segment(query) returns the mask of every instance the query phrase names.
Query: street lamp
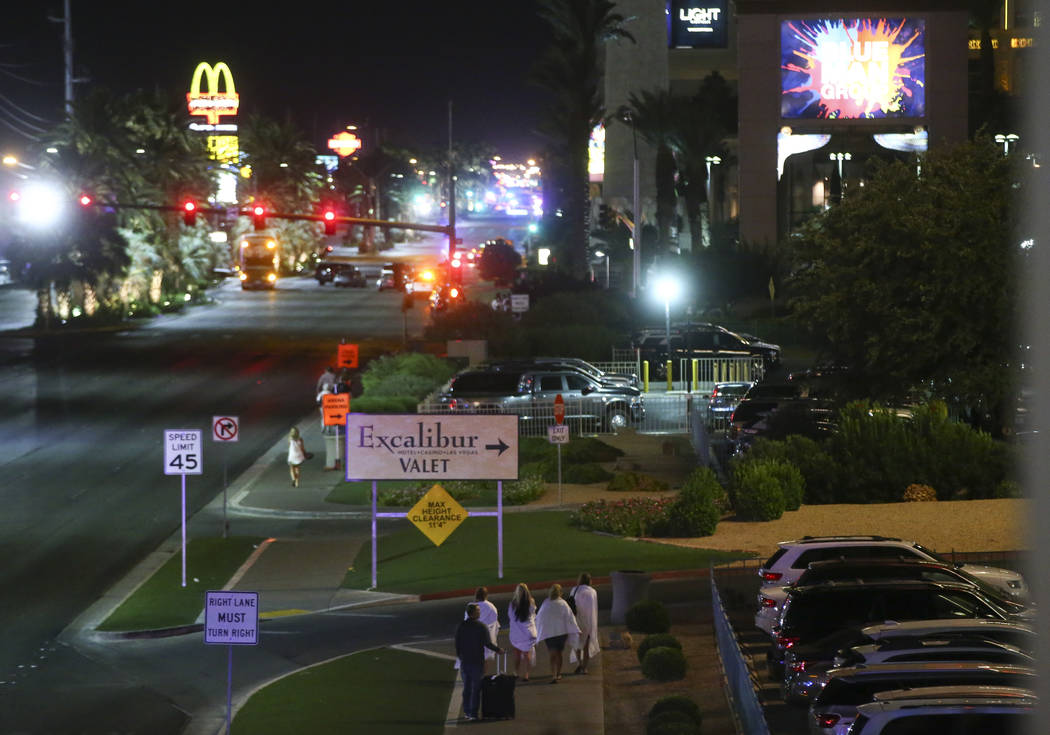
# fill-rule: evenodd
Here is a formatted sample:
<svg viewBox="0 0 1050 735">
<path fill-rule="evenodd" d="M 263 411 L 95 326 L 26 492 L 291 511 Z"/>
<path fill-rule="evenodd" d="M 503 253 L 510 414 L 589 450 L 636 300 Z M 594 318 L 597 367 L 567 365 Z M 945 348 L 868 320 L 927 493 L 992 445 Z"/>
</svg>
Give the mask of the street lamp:
<svg viewBox="0 0 1050 735">
<path fill-rule="evenodd" d="M 667 351 L 667 360 L 671 359 L 670 325 L 669 306 L 671 301 L 677 299 L 680 292 L 680 284 L 676 279 L 665 275 L 660 278 L 655 285 L 657 297 L 664 302 L 665 310 L 665 324 Z"/>
<path fill-rule="evenodd" d="M 600 250 L 595 252 L 595 256 L 600 258 L 604 258 L 605 262 L 605 287 L 608 291 L 610 282 L 609 265 L 609 255 Z"/>
<path fill-rule="evenodd" d="M 641 221 L 640 202 L 640 185 L 639 162 L 637 142 L 637 134 L 632 110 L 626 106 L 622 106 L 619 110 L 619 116 L 621 121 L 631 126 L 633 146 L 633 179 L 632 184 L 633 206 L 633 223 L 632 232 L 633 252 L 632 275 L 632 289 L 630 294 L 633 299 L 638 293 L 640 277 L 640 249 L 641 231 L 639 226 Z"/>
<path fill-rule="evenodd" d="M 842 179 L 843 169 L 843 161 L 851 161 L 851 154 L 847 152 L 848 153 L 830 153 L 828 158 L 832 161 L 837 161 L 839 178 Z"/>
<path fill-rule="evenodd" d="M 717 165 L 721 164 L 722 160 L 720 156 L 715 155 L 713 156 L 705 156 L 706 172 L 708 216 L 708 243 L 710 240 L 710 226 L 714 221 L 714 207 L 712 201 L 712 194 L 713 190 L 712 179 L 712 164 Z"/>
<path fill-rule="evenodd" d="M 1015 143 L 1019 140 L 1019 136 L 1016 134 L 1011 133 L 1007 134 L 996 134 L 993 139 L 998 143 L 1002 144 L 1004 148 L 1004 155 L 1008 155 L 1009 151 L 1010 145 Z"/>
</svg>

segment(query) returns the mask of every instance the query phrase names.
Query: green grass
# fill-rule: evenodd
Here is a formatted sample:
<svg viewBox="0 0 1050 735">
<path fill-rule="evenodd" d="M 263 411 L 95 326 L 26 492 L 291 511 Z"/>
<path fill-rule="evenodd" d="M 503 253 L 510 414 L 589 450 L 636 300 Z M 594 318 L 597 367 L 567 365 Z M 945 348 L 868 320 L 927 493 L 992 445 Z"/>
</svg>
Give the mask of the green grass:
<svg viewBox="0 0 1050 735">
<path fill-rule="evenodd" d="M 241 735 L 283 735 L 304 731 L 304 723 L 309 723 L 308 731 L 313 735 L 354 732 L 390 735 L 440 735 L 444 730 L 444 723 L 456 673 L 448 660 L 391 649 L 376 649 L 355 654 L 303 670 L 274 682 L 255 693 L 237 713 L 232 724 L 232 732 Z"/>
<path fill-rule="evenodd" d="M 227 539 L 215 538 L 192 539 L 187 543 L 186 564 L 186 587 L 181 587 L 182 552 L 174 555 L 103 622 L 98 629 L 104 631 L 128 631 L 164 628 L 193 624 L 203 608 L 205 591 L 222 588 L 263 539 L 255 537 L 232 537 Z"/>
<path fill-rule="evenodd" d="M 372 501 L 372 481 L 357 481 L 351 482 L 339 481 L 325 499 L 328 502 L 352 505 L 363 505 L 370 506 Z M 393 490 L 416 486 L 417 481 L 380 481 L 378 485 L 378 491 L 380 495 L 385 490 Z"/>
<path fill-rule="evenodd" d="M 710 561 L 720 562 L 743 557 L 737 554 L 626 540 L 579 530 L 570 526 L 568 511 L 508 513 L 504 517 L 504 575 L 502 581 L 497 575 L 497 526 L 495 518 L 467 518 L 439 548 L 407 521 L 386 521 L 382 528 L 393 532 L 378 539 L 377 589 L 387 592 L 418 594 L 519 582 L 533 583 L 575 577 L 584 568 L 595 576 L 604 576 L 615 570 L 627 568 L 653 571 L 706 568 Z M 366 541 L 342 583 L 346 588 L 365 589 L 371 586 L 371 543 Z"/>
</svg>

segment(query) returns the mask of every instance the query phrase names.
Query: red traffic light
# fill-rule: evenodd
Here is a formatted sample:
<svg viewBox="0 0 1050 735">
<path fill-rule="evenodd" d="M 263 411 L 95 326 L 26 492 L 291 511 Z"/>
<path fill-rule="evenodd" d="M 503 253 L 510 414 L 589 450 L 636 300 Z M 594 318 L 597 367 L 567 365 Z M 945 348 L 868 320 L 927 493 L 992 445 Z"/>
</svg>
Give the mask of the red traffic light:
<svg viewBox="0 0 1050 735">
<path fill-rule="evenodd" d="M 324 226 L 324 235 L 335 235 L 337 225 L 335 212 L 331 210 L 325 210 L 322 215 Z"/>
<path fill-rule="evenodd" d="M 197 206 L 195 202 L 188 200 L 182 204 L 183 219 L 185 226 L 193 226 L 196 224 L 197 210 Z"/>
<path fill-rule="evenodd" d="M 78 200 L 80 205 L 86 207 L 92 205 L 94 200 L 90 195 L 86 194 L 81 194 Z"/>
<path fill-rule="evenodd" d="M 20 192 L 16 191 L 11 191 L 8 196 L 9 200 L 12 202 L 16 202 L 20 201 L 21 197 Z"/>
<path fill-rule="evenodd" d="M 266 229 L 266 210 L 264 206 L 260 205 L 255 205 L 252 209 L 252 214 L 255 231 Z"/>
</svg>

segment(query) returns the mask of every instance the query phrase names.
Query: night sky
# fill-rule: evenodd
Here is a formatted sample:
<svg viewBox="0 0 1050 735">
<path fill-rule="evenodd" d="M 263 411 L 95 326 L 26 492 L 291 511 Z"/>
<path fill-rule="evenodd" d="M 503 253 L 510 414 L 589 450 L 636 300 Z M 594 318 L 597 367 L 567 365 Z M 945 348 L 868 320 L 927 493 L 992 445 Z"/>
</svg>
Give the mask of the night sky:
<svg viewBox="0 0 1050 735">
<path fill-rule="evenodd" d="M 290 116 L 320 149 L 329 136 L 349 124 L 368 126 L 362 135 L 367 144 L 379 128 L 387 141 L 410 146 L 447 145 L 448 99 L 454 103 L 453 133 L 456 140 L 493 143 L 505 156 L 527 156 L 540 152 L 534 131 L 539 93 L 524 81 L 537 52 L 547 42 L 547 29 L 536 16 L 534 0 L 423 2 L 419 0 L 280 3 L 104 1 L 72 0 L 75 73 L 90 80 L 77 86 L 77 95 L 96 85 L 120 92 L 156 88 L 184 100 L 197 62 L 228 62 L 241 100 L 241 116 L 257 113 L 280 119 Z M 5 7 L 0 33 L 0 140 L 2 150 L 23 149 L 29 142 L 11 129 L 27 130 L 25 123 L 48 127 L 31 116 L 60 120 L 63 96 L 62 25 L 46 18 L 62 16 L 62 0 L 32 1 Z"/>
</svg>

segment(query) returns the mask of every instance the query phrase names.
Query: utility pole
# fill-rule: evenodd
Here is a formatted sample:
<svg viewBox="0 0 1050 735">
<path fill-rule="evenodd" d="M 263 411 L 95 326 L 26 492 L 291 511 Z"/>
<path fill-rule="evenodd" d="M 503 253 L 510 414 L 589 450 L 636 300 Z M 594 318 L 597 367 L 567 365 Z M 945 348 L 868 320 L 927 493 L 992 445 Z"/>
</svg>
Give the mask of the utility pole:
<svg viewBox="0 0 1050 735">
<path fill-rule="evenodd" d="M 60 23 L 64 24 L 63 39 L 64 65 L 64 94 L 65 110 L 67 117 L 72 116 L 74 100 L 74 82 L 79 80 L 74 80 L 73 57 L 73 45 L 71 11 L 71 0 L 64 0 L 63 6 L 64 16 L 59 18 L 49 16 L 48 21 L 55 23 Z"/>
<path fill-rule="evenodd" d="M 449 268 L 451 268 L 451 263 L 455 249 L 456 237 L 456 194 L 455 183 L 456 179 L 453 152 L 453 136 L 452 132 L 453 104 L 449 99 L 448 106 L 448 132 L 449 136 L 448 149 L 448 189 L 449 193 L 448 208 L 449 241 L 448 250 Z"/>
</svg>

